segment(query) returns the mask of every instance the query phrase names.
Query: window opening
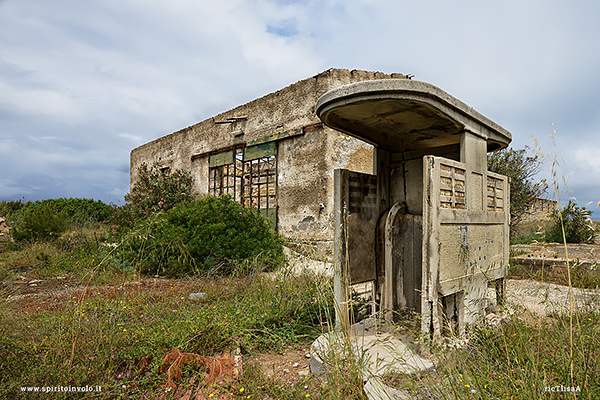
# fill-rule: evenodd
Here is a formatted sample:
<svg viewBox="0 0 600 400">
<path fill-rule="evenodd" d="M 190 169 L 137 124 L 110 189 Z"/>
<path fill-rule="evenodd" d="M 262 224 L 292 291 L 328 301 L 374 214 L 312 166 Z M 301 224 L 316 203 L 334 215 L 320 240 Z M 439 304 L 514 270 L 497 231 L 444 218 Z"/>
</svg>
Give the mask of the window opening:
<svg viewBox="0 0 600 400">
<path fill-rule="evenodd" d="M 245 207 L 257 209 L 270 223 L 273 229 L 276 229 L 277 223 L 277 149 L 276 142 L 269 142 L 245 148 L 244 156 L 243 197 L 243 204 Z"/>
<path fill-rule="evenodd" d="M 239 201 L 245 208 L 254 208 L 269 221 L 272 228 L 276 230 L 277 222 L 277 171 L 276 142 L 270 142 L 244 148 L 240 147 L 229 151 L 211 155 L 209 159 L 209 194 L 216 196 L 224 194 L 230 194 L 234 200 Z"/>
<path fill-rule="evenodd" d="M 244 206 L 250 208 L 258 209 L 261 214 L 269 219 L 275 218 L 275 212 L 277 207 L 276 184 L 276 158 L 275 155 L 249 160 L 244 162 L 244 178 L 243 201 Z"/>
<path fill-rule="evenodd" d="M 227 152 L 212 155 L 209 160 L 209 194 L 217 197 L 224 194 L 230 194 L 234 200 L 241 202 L 243 186 L 242 182 L 243 172 L 243 149 L 240 147 Z"/>
</svg>

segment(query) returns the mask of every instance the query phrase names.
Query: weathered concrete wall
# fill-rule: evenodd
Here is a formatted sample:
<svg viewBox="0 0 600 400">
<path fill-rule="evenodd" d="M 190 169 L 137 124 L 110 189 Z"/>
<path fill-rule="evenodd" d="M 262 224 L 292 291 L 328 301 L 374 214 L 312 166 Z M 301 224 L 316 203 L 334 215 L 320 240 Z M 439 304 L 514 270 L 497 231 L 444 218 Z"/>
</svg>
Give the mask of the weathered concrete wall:
<svg viewBox="0 0 600 400">
<path fill-rule="evenodd" d="M 132 186 L 137 178 L 137 168 L 143 163 L 151 164 L 156 163 L 172 169 L 190 170 L 195 180 L 195 192 L 199 194 L 208 193 L 209 155 L 237 145 L 244 145 L 254 140 L 301 128 L 301 134 L 278 140 L 278 229 L 280 233 L 291 239 L 308 244 L 319 244 L 319 248 L 330 248 L 333 237 L 333 168 L 341 168 L 364 173 L 373 173 L 373 149 L 371 145 L 323 126 L 315 113 L 315 105 L 318 98 L 331 89 L 354 82 L 379 79 L 405 78 L 405 75 L 340 69 L 331 69 L 191 126 L 138 147 L 131 152 L 130 175 Z M 229 119 L 231 123 L 218 124 Z M 323 255 L 330 255 L 329 250 Z"/>
</svg>

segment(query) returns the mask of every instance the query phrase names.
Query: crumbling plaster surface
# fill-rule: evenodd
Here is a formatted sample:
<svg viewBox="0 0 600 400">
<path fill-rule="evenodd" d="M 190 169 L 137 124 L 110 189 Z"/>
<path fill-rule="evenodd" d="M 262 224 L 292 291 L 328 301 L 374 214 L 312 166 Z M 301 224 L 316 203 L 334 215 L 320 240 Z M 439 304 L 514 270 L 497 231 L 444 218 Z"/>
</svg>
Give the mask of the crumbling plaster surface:
<svg viewBox="0 0 600 400">
<path fill-rule="evenodd" d="M 330 69 L 310 78 L 303 80 L 270 94 L 138 147 L 131 152 L 130 177 L 132 186 L 137 178 L 137 169 L 142 163 L 151 164 L 156 163 L 172 169 L 182 169 L 190 171 L 195 181 L 194 191 L 199 194 L 208 193 L 208 156 L 210 152 L 216 152 L 271 135 L 321 123 L 315 112 L 315 104 L 321 95 L 337 87 L 360 81 L 396 78 L 407 78 L 403 75 L 340 69 Z M 317 243 L 326 248 L 325 255 L 329 255 L 333 237 L 333 168 L 343 168 L 358 172 L 373 173 L 373 149 L 370 145 L 321 125 L 305 129 L 303 134 L 280 140 L 278 146 L 278 229 L 285 237 L 307 243 Z M 244 117 L 227 124 L 214 123 Z M 240 129 L 245 134 L 239 135 Z"/>
</svg>

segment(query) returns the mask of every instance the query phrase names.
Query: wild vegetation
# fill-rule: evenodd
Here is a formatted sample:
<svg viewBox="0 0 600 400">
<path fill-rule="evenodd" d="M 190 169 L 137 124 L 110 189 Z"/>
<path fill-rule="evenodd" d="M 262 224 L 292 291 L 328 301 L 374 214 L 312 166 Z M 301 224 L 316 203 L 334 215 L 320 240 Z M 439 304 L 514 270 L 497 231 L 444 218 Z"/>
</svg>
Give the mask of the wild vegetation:
<svg viewBox="0 0 600 400">
<path fill-rule="evenodd" d="M 17 241 L 32 241 L 39 240 L 43 241 L 58 237 L 69 228 L 73 229 L 80 227 L 92 226 L 106 220 L 115 211 L 113 207 L 102 202 L 90 199 L 70 198 L 60 198 L 56 199 L 49 199 L 33 202 L 7 201 L 0 202 L 0 216 L 5 217 L 12 226 L 12 237 Z"/>
<path fill-rule="evenodd" d="M 226 195 L 219 197 L 205 196 L 195 201 L 182 203 L 164 212 L 139 221 L 132 230 L 123 236 L 119 251 L 123 260 L 133 265 L 145 274 L 157 274 L 171 277 L 208 272 L 219 274 L 229 274 L 240 268 L 245 268 L 255 263 L 260 263 L 265 271 L 270 271 L 284 262 L 282 241 L 275 232 L 270 229 L 267 222 L 254 210 L 245 208 Z"/>
<path fill-rule="evenodd" d="M 593 243 L 597 233 L 590 218 L 592 212 L 583 207 L 579 207 L 574 200 L 570 200 L 566 206 L 558 208 L 552 215 L 553 223 L 551 227 L 546 233 L 546 239 L 551 242 L 560 243 L 564 241 L 568 243 Z"/>
<path fill-rule="evenodd" d="M 540 316 L 523 310 L 508 316 L 497 326 L 476 326 L 468 334 L 469 342 L 454 350 L 443 347 L 435 348 L 433 354 L 438 360 L 438 369 L 414 375 L 389 374 L 386 381 L 393 386 L 408 388 L 424 399 L 554 399 L 597 399 L 600 395 L 600 362 L 594 354 L 596 346 L 600 345 L 600 335 L 597 330 L 600 325 L 600 313 L 596 310 L 588 310 L 575 314 L 576 323 L 572 328 L 568 315 L 554 314 L 547 316 Z"/>
<path fill-rule="evenodd" d="M 510 180 L 510 204 L 511 216 L 510 220 L 511 236 L 511 243 L 551 242 L 560 243 L 566 240 L 567 243 L 592 243 L 596 236 L 597 232 L 590 218 L 592 212 L 583 207 L 579 207 L 574 199 L 570 199 L 566 207 L 559 204 L 557 209 L 553 212 L 549 221 L 527 221 L 527 214 L 536 199 L 544 195 L 548 189 L 548 183 L 544 180 L 539 181 L 535 179 L 541 168 L 544 156 L 538 151 L 532 153 L 528 147 L 521 149 L 506 148 L 488 155 L 488 170 L 508 176 Z M 558 182 L 551 182 L 555 187 Z"/>
<path fill-rule="evenodd" d="M 255 213 L 244 209 L 227 197 L 194 199 L 191 195 L 191 177 L 183 171 L 163 171 L 147 165 L 140 175 L 147 178 L 131 192 L 128 205 L 120 209 L 83 199 L 62 199 L 34 203 L 0 202 L 15 230 L 29 235 L 13 243 L 0 243 L 0 293 L 3 300 L 0 307 L 0 398 L 31 398 L 28 387 L 78 386 L 102 387 L 79 397 L 96 398 L 181 398 L 183 391 L 168 391 L 167 367 L 174 365 L 166 359 L 175 349 L 203 360 L 216 360 L 221 351 L 240 351 L 246 362 L 240 376 L 211 382 L 209 363 L 182 362 L 173 379 L 182 388 L 203 386 L 206 398 L 235 399 L 366 399 L 359 370 L 360 360 L 330 359 L 326 378 L 286 374 L 269 376 L 252 357 L 266 353 L 308 352 L 307 348 L 317 336 L 332 329 L 334 309 L 331 278 L 314 273 L 293 274 L 283 266 L 282 242 Z M 498 326 L 474 327 L 461 347 L 432 342 L 418 335 L 419 319 L 406 322 L 408 331 L 430 347 L 437 369 L 416 375 L 388 375 L 385 380 L 391 385 L 411 391 L 417 399 L 475 399 L 600 398 L 600 363 L 595 356 L 600 345 L 600 313 L 593 309 L 574 313 L 539 316 L 515 307 Z M 575 397 L 568 393 L 548 393 L 545 389 L 559 386 L 580 388 Z M 53 398 L 73 398 L 73 393 L 52 393 Z M 570 217 L 568 213 L 561 217 L 567 233 Z M 582 214 L 582 209 L 572 206 L 570 213 Z M 204 293 L 197 300 L 190 298 L 191 293 Z M 581 223 L 572 224 L 578 232 Z"/>
<path fill-rule="evenodd" d="M 510 177 L 510 207 L 511 217 L 510 221 L 511 227 L 516 227 L 525 215 L 528 209 L 535 200 L 544 194 L 547 190 L 548 184 L 544 181 L 537 182 L 534 178 L 540 171 L 541 161 L 539 154 L 530 155 L 527 148 L 523 149 L 518 149 L 506 148 L 488 155 L 488 170 Z"/>
</svg>

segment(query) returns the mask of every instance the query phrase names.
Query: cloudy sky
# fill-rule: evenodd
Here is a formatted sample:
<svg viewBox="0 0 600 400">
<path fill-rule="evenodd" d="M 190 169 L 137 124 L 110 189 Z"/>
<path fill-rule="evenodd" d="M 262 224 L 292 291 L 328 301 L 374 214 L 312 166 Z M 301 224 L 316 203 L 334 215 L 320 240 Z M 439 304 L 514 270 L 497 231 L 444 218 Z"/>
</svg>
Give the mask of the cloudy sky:
<svg viewBox="0 0 600 400">
<path fill-rule="evenodd" d="M 0 0 L 0 200 L 64 197 L 89 197 L 119 204 L 128 190 L 129 151 L 138 146 L 332 67 L 415 74 L 415 79 L 433 83 L 513 132 L 513 148 L 534 147 L 533 134 L 551 160 L 558 157 L 561 164 L 557 172 L 562 187 L 569 187 L 579 202 L 600 214 L 600 47 L 600 3 L 596 1 L 514 0 L 493 1 L 404 0 L 217 0 Z M 556 130 L 554 147 L 549 136 Z M 546 165 L 540 177 L 549 176 Z M 571 194 L 563 192 L 563 201 Z"/>
</svg>

